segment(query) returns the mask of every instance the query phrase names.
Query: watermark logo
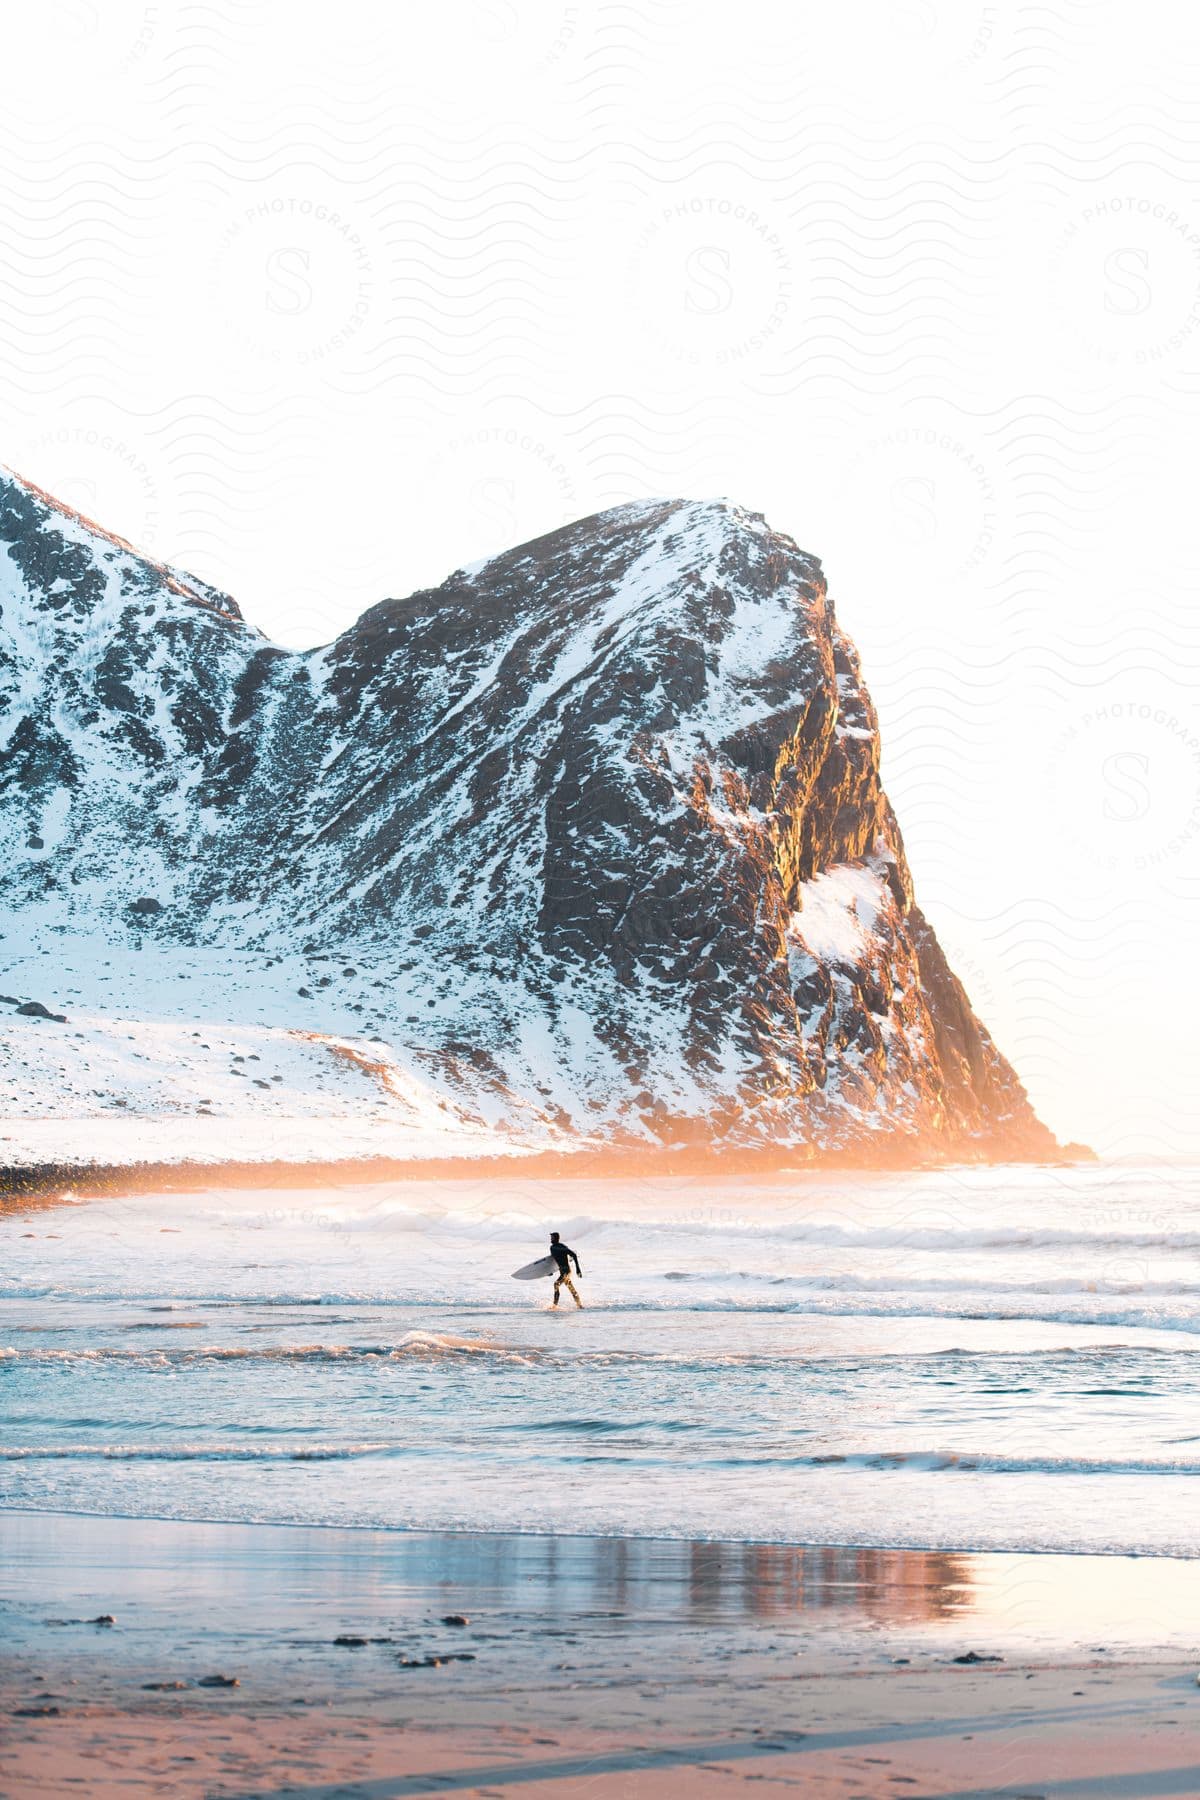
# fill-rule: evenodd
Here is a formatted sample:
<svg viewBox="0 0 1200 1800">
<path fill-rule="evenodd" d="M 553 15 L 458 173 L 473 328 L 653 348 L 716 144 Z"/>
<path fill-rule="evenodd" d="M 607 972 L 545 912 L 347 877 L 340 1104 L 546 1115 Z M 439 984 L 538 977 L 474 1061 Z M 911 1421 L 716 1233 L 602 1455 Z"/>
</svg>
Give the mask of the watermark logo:
<svg viewBox="0 0 1200 1800">
<path fill-rule="evenodd" d="M 968 951 L 959 950 L 948 940 L 945 931 L 939 931 L 952 970 L 964 989 L 974 1012 L 988 1024 L 993 1023 L 1000 1009 L 998 996 L 992 980 L 991 972 Z"/>
<path fill-rule="evenodd" d="M 453 500 L 460 523 L 465 559 L 507 550 L 532 533 L 551 530 L 574 519 L 579 513 L 578 485 L 572 457 L 553 437 L 536 426 L 509 423 L 482 426 L 449 439 L 428 464 L 425 483 L 431 505 Z"/>
<path fill-rule="evenodd" d="M 797 284 L 790 240 L 783 226 L 761 207 L 728 196 L 694 195 L 665 203 L 644 221 L 634 240 L 629 272 L 631 304 L 644 323 L 655 350 L 687 366 L 732 366 L 757 357 L 786 331 L 797 305 Z"/>
<path fill-rule="evenodd" d="M 378 259 L 367 227 L 348 207 L 310 196 L 276 193 L 247 201 L 222 229 L 212 272 L 216 301 L 234 336 L 255 356 L 277 364 L 304 365 L 341 360 L 357 345 L 377 303 L 379 283 Z"/>
<path fill-rule="evenodd" d="M 5 66 L 17 72 L 30 56 L 53 57 L 55 65 L 66 65 L 77 75 L 83 67 L 92 73 L 121 76 L 137 71 L 159 39 L 163 28 L 163 6 L 142 0 L 87 0 L 40 0 L 38 5 L 9 9 L 4 23 Z"/>
<path fill-rule="evenodd" d="M 519 81 L 552 70 L 575 52 L 584 28 L 584 12 L 581 3 L 532 5 L 526 0 L 449 0 L 422 20 L 421 29 L 427 55 L 453 57 L 456 81 L 469 87 L 498 80 Z"/>
<path fill-rule="evenodd" d="M 1093 862 L 1112 870 L 1152 871 L 1200 847 L 1200 719 L 1196 705 L 1185 699 L 1158 702 L 1134 696 L 1100 702 L 1071 721 L 1055 745 L 1054 770 L 1058 815 L 1072 842 Z"/>
<path fill-rule="evenodd" d="M 948 577 L 971 572 L 986 562 L 997 536 L 997 491 L 990 471 L 977 447 L 957 431 L 924 424 L 897 428 L 869 441 L 849 465 L 844 481 L 856 516 L 870 518 L 875 536 L 891 543 L 895 555 L 919 555 L 928 572 Z"/>
<path fill-rule="evenodd" d="M 569 57 L 578 39 L 581 25 L 582 9 L 577 5 L 568 5 L 562 9 L 557 30 L 546 52 L 537 65 L 538 72 L 545 72 Z"/>
<path fill-rule="evenodd" d="M 1110 366 L 1147 367 L 1174 360 L 1200 327 L 1200 219 L 1163 196 L 1113 193 L 1099 198 L 1068 223 L 1057 246 L 1056 273 L 1059 305 L 1067 327 L 1100 360 Z"/>
<path fill-rule="evenodd" d="M 139 550 L 153 551 L 162 536 L 163 508 L 157 472 L 142 446 L 119 432 L 92 425 L 62 425 L 29 438 L 14 463 L 54 497 L 106 529 L 116 529 Z"/>
</svg>

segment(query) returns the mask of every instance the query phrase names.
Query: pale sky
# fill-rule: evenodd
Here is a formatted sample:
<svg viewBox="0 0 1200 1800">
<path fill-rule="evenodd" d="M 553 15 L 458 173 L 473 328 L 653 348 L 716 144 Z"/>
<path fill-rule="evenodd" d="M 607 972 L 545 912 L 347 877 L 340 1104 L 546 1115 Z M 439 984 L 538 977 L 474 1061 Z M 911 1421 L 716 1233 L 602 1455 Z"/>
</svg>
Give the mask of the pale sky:
<svg viewBox="0 0 1200 1800">
<path fill-rule="evenodd" d="M 859 645 L 882 718 L 885 770 L 925 906 L 976 1003 L 1054 1130 L 1117 1154 L 1200 1153 L 1196 900 L 1200 893 L 1200 710 L 1194 431 L 1200 376 L 1200 16 L 1157 0 L 990 6 L 959 0 L 859 0 L 855 6 L 667 0 L 572 6 L 557 0 L 348 1 L 335 8 L 256 0 L 147 5 L 140 0 L 44 0 L 5 9 L 0 125 L 7 176 L 0 196 L 0 458 L 150 552 L 228 588 L 254 623 L 288 645 L 323 642 L 381 597 L 437 582 L 454 567 L 596 509 L 644 494 L 733 495 L 822 557 L 843 623 Z"/>
</svg>

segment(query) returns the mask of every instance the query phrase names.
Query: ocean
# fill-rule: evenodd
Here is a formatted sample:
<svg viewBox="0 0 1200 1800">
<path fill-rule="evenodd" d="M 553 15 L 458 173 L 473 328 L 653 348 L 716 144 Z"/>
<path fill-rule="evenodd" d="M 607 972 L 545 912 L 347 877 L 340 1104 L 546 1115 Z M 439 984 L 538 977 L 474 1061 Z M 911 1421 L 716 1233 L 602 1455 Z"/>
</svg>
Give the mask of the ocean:
<svg viewBox="0 0 1200 1800">
<path fill-rule="evenodd" d="M 1198 1170 L 1100 1166 L 975 1168 L 893 1175 L 807 1172 L 758 1180 L 552 1181 L 513 1177 L 285 1191 L 210 1191 L 75 1201 L 0 1219 L 0 1506 L 186 1520 L 602 1535 L 916 1548 L 1200 1555 L 1200 1278 Z M 543 1253 L 552 1227 L 580 1254 L 586 1310 L 549 1310 L 550 1283 L 515 1283 L 510 1271 Z"/>
</svg>

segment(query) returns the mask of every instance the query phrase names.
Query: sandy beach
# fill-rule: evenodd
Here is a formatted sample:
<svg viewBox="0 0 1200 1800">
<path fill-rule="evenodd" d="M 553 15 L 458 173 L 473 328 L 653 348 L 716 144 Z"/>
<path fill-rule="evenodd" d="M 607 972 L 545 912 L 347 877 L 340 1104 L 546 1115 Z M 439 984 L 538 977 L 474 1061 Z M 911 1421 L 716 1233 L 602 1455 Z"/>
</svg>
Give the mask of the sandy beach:
<svg viewBox="0 0 1200 1800">
<path fill-rule="evenodd" d="M 371 1800 L 430 1792 L 650 1796 L 732 1792 L 748 1781 L 829 1795 L 1186 1796 L 1200 1791 L 1200 1693 L 1187 1639 L 1200 1597 L 1200 1564 L 1162 1559 L 994 1556 L 495 1535 L 390 1533 L 7 1513 L 0 1521 L 6 1563 L 3 1795 L 293 1796 Z M 1089 1635 L 1106 1614 L 1108 1638 Z"/>
<path fill-rule="evenodd" d="M 440 1792 L 624 1799 L 730 1793 L 757 1781 L 816 1796 L 1193 1796 L 1200 1792 L 1200 1570 L 1192 1489 L 1197 1373 L 1194 1288 L 1178 1264 L 1195 1239 L 1190 1188 L 1142 1173 L 1013 1171 L 979 1171 L 764 1184 L 432 1183 L 305 1192 L 132 1193 L 16 1212 L 0 1221 L 10 1273 L 0 1304 L 6 1436 L 0 1450 L 0 1796 L 373 1799 Z M 588 1309 L 561 1313 L 509 1276 L 555 1222 L 581 1251 Z"/>
</svg>

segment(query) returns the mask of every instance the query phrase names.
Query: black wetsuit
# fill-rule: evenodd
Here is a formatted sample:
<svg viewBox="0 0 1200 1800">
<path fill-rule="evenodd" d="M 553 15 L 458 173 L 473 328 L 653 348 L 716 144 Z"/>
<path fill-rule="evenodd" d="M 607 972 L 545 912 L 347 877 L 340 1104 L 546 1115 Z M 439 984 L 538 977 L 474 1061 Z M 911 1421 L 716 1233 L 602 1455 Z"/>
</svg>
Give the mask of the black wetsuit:
<svg viewBox="0 0 1200 1800">
<path fill-rule="evenodd" d="M 561 1275 L 570 1275 L 570 1261 L 574 1261 L 576 1274 L 581 1276 L 582 1272 L 577 1254 L 561 1242 L 556 1242 L 550 1244 L 550 1253 L 557 1265 Z"/>
<path fill-rule="evenodd" d="M 561 1287 L 565 1285 L 580 1308 L 582 1303 L 571 1279 L 571 1262 L 574 1262 L 576 1275 L 582 1275 L 581 1267 L 576 1253 L 560 1242 L 551 1242 L 550 1253 L 557 1265 L 558 1273 L 554 1283 L 553 1296 L 553 1305 L 558 1306 Z"/>
</svg>

